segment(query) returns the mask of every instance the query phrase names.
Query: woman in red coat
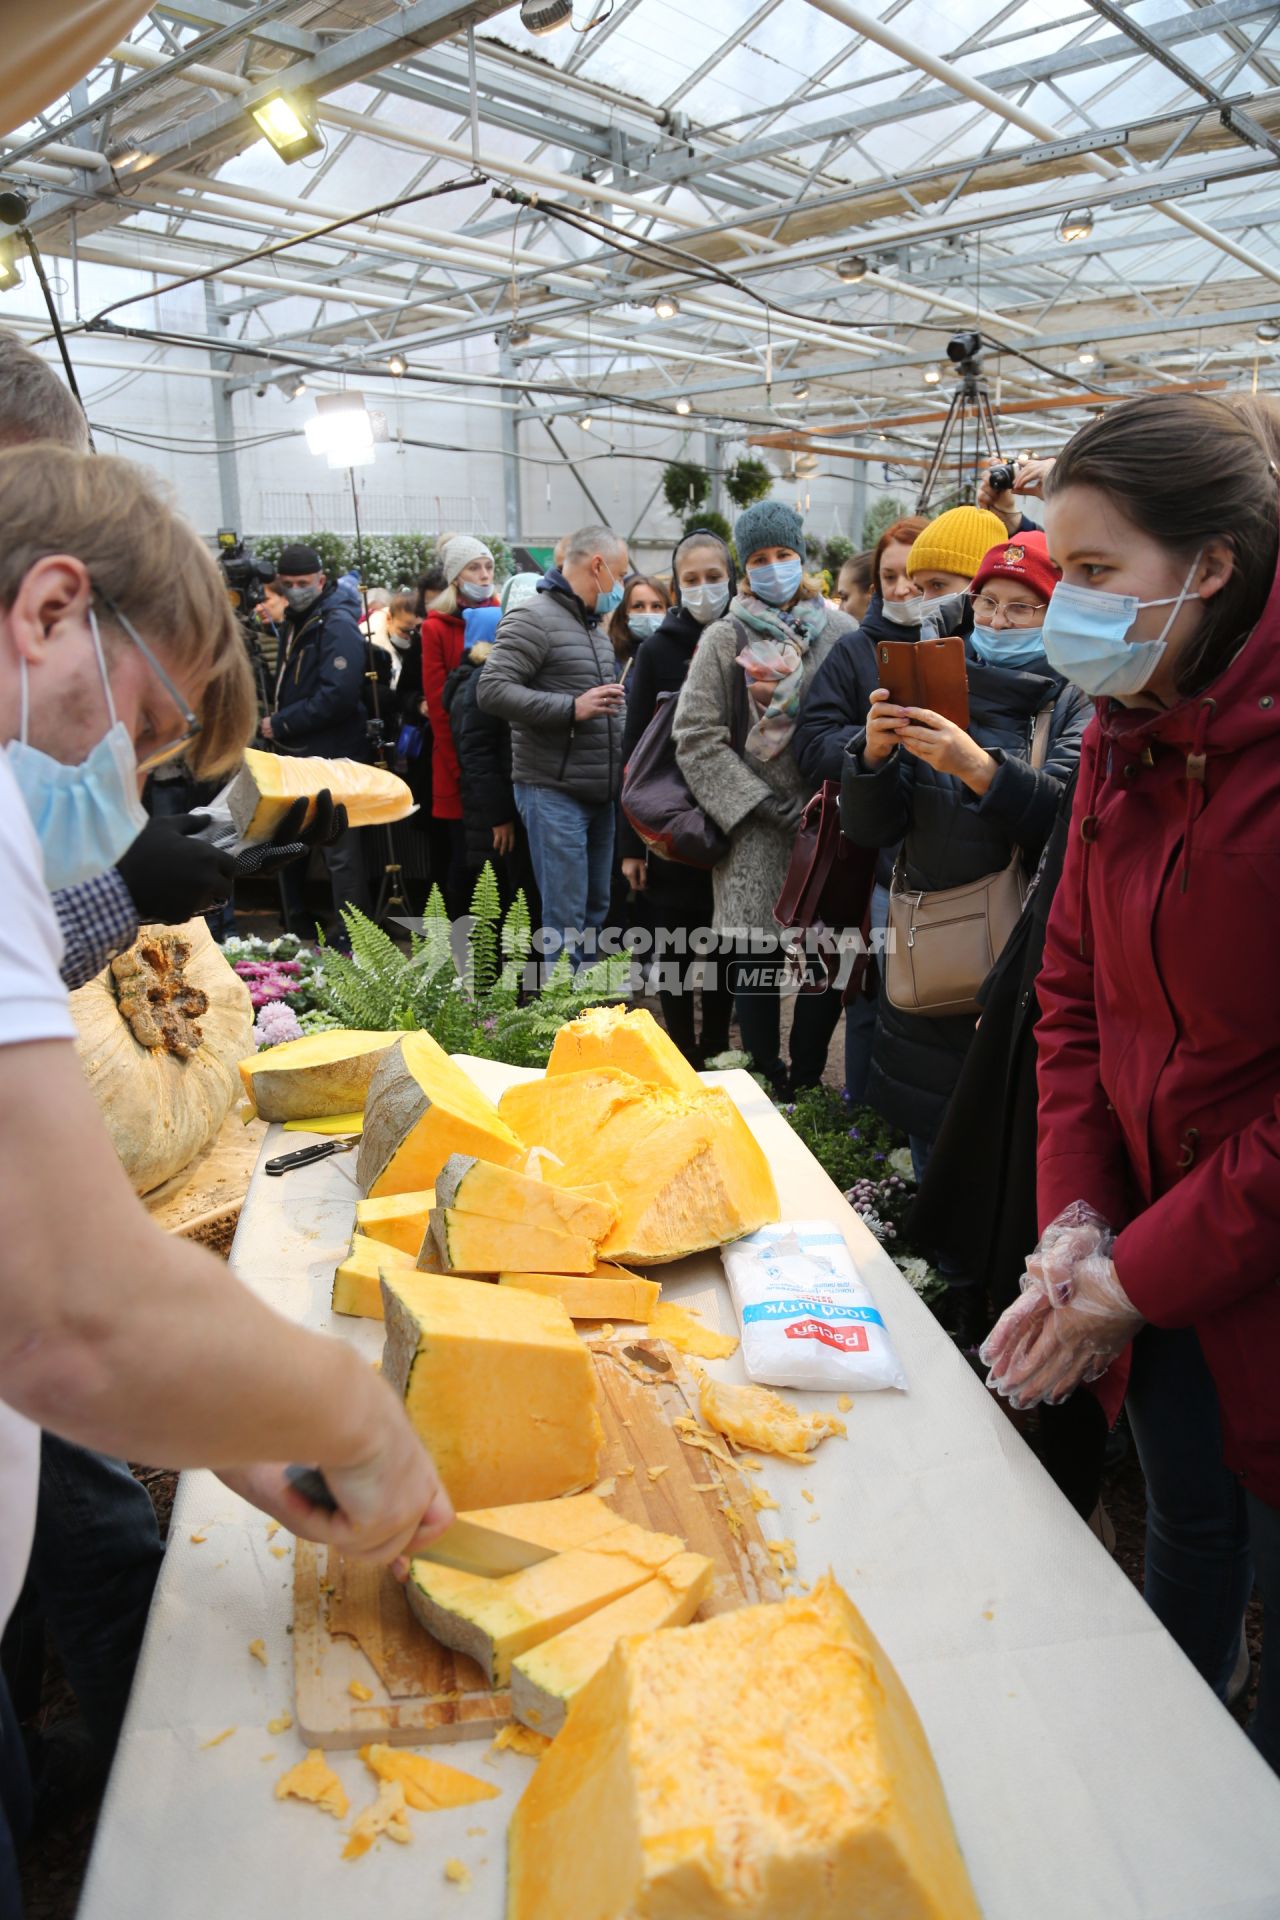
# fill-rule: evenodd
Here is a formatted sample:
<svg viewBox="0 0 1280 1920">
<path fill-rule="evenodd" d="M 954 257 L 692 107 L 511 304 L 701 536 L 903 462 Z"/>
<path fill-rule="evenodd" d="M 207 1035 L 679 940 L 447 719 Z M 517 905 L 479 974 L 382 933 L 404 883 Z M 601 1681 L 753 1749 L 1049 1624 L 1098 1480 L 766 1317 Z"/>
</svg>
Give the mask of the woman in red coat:
<svg viewBox="0 0 1280 1920">
<path fill-rule="evenodd" d="M 451 917 L 456 918 L 468 911 L 467 869 L 460 772 L 443 696 L 446 679 L 461 661 L 465 643 L 464 610 L 496 604 L 493 555 L 481 540 L 465 535 L 446 535 L 439 543 L 436 557 L 447 579 L 446 589 L 431 602 L 422 627 L 422 681 L 432 734 L 431 803 L 434 880 L 440 885 Z"/>
<path fill-rule="evenodd" d="M 1146 1589 L 1150 1604 L 1207 1680 L 1223 1695 L 1240 1647 L 1241 1620 L 1255 1575 L 1271 1622 L 1280 1619 L 1280 1001 L 1275 944 L 1280 927 L 1280 593 L 1277 510 L 1280 421 L 1265 401 L 1229 403 L 1180 392 L 1119 404 L 1071 440 L 1047 484 L 1049 548 L 1064 573 L 1045 620 L 1049 661 L 1099 699 L 1082 754 L 1069 853 L 1051 915 L 1040 981 L 1038 1200 L 1041 1236 L 1019 1300 L 1001 1319 L 985 1347 L 995 1385 L 1019 1406 L 1058 1400 L 1115 1361 L 1132 1339 L 1127 1408 L 1148 1486 Z M 1251 1737 L 1280 1771 L 1280 1662 L 1265 1667 Z"/>
</svg>

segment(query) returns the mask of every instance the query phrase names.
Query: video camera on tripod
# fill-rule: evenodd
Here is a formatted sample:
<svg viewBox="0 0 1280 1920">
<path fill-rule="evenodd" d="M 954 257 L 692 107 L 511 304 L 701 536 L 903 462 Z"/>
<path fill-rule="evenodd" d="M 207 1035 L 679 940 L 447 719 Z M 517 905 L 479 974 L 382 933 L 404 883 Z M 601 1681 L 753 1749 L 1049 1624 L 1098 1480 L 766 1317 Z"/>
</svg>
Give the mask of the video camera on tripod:
<svg viewBox="0 0 1280 1920">
<path fill-rule="evenodd" d="M 971 467 L 976 463 L 977 447 L 970 457 L 965 452 L 965 426 L 968 413 L 974 414 L 987 456 L 992 463 L 989 469 L 991 487 L 1000 492 L 1013 488 L 1015 466 L 1001 458 L 996 425 L 982 366 L 983 340 L 977 330 L 954 334 L 947 343 L 946 352 L 955 367 L 959 382 L 950 402 L 944 424 L 917 499 L 916 512 L 925 513 L 942 468 L 958 422 L 959 426 L 958 481 L 961 498 L 972 498 Z"/>
<path fill-rule="evenodd" d="M 234 529 L 224 528 L 217 531 L 218 556 L 229 598 L 240 625 L 257 686 L 260 714 L 269 713 L 273 707 L 273 663 L 267 659 L 261 643 L 262 631 L 253 614 L 264 598 L 264 587 L 277 576 L 275 564 L 256 558 L 250 543 L 241 538 Z"/>
</svg>

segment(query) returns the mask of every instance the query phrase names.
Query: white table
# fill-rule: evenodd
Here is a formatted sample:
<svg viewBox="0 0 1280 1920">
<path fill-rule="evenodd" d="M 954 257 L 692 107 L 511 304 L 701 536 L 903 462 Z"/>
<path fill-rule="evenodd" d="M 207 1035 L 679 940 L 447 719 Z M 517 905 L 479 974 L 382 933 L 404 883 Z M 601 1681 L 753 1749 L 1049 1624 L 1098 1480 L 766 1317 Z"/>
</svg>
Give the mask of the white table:
<svg viewBox="0 0 1280 1920">
<path fill-rule="evenodd" d="M 927 1729 L 986 1920 L 1275 1920 L 1280 1913 L 1280 1785 L 1148 1611 L 1124 1575 L 1062 1499 L 923 1305 L 753 1081 L 742 1072 L 709 1076 L 731 1091 L 773 1162 L 785 1215 L 838 1219 L 906 1364 L 911 1392 L 858 1396 L 846 1440 L 827 1439 L 808 1470 L 770 1461 L 761 1477 L 781 1506 L 760 1516 L 769 1535 L 794 1538 L 806 1582 L 832 1566 L 897 1664 Z M 412 1814 L 413 1845 L 384 1844 L 356 1864 L 342 1863 L 339 1825 L 310 1806 L 273 1800 L 274 1780 L 303 1753 L 295 1734 L 268 1736 L 265 1722 L 291 1705 L 290 1559 L 271 1555 L 265 1520 L 205 1473 L 187 1473 L 179 1486 L 169 1546 L 79 1913 L 84 1920 L 274 1920 L 378 1913 L 385 1920 L 420 1920 L 457 1909 L 474 1920 L 501 1920 L 505 1824 L 533 1763 L 508 1752 L 486 1765 L 486 1742 L 455 1743 L 435 1751 L 501 1786 L 504 1797 L 448 1813 Z M 291 1318 L 339 1332 L 373 1358 L 382 1344 L 377 1324 L 330 1317 L 331 1272 L 351 1232 L 355 1195 L 353 1154 L 271 1180 L 255 1174 L 232 1255 L 241 1278 Z M 664 1270 L 666 1290 L 732 1330 L 734 1315 L 715 1254 Z M 373 1780 L 354 1754 L 334 1756 L 355 1810 L 372 1798 Z M 521 1071 L 468 1060 L 477 1080 L 494 1096 Z M 475 1878 L 465 1894 L 442 1875 L 446 1858 L 461 1858 Z M 263 1153 L 302 1143 L 272 1128 Z M 260 1636 L 270 1656 L 265 1670 L 246 1650 Z M 231 1725 L 237 1732 L 207 1751 L 201 1745 Z M 737 1355 L 722 1371 L 743 1378 Z M 833 1407 L 831 1395 L 797 1397 Z"/>
</svg>

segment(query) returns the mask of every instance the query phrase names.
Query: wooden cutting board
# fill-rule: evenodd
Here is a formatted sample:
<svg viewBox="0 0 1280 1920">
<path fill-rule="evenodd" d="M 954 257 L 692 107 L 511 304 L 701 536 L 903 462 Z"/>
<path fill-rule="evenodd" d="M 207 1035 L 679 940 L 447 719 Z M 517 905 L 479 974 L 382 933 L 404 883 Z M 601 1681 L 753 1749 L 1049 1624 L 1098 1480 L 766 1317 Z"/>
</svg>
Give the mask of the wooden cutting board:
<svg viewBox="0 0 1280 1920">
<path fill-rule="evenodd" d="M 415 1745 L 492 1733 L 510 1719 L 509 1692 L 490 1689 L 478 1665 L 440 1645 L 414 1620 L 399 1584 L 388 1571 L 356 1563 L 300 1540 L 296 1543 L 294 1647 L 297 1728 L 305 1741 L 329 1748 L 350 1748 L 372 1741 Z M 679 1536 L 715 1563 L 712 1588 L 698 1618 L 781 1595 L 750 1496 L 754 1475 L 741 1473 L 682 1441 L 670 1422 L 697 1412 L 697 1390 L 676 1352 L 660 1342 L 627 1336 L 594 1342 L 605 1440 L 598 1490 L 623 1520 Z M 626 1357 L 627 1349 L 646 1351 L 669 1366 L 662 1374 Z M 370 1693 L 366 1701 L 350 1691 L 352 1683 Z"/>
</svg>

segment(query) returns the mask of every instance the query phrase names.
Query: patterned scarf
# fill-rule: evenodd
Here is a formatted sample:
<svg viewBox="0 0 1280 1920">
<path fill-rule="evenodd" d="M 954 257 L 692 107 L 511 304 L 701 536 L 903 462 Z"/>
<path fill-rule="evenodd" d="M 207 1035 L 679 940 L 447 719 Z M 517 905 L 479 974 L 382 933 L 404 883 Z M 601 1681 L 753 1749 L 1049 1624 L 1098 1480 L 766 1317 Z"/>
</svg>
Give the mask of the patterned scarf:
<svg viewBox="0 0 1280 1920">
<path fill-rule="evenodd" d="M 752 638 L 736 658 L 746 676 L 750 700 L 759 715 L 747 735 L 745 754 L 761 761 L 773 760 L 789 746 L 798 714 L 804 662 L 812 642 L 826 630 L 829 612 L 822 598 L 803 598 L 787 611 L 767 604 L 746 592 L 738 593 L 728 612 L 750 630 Z"/>
</svg>

